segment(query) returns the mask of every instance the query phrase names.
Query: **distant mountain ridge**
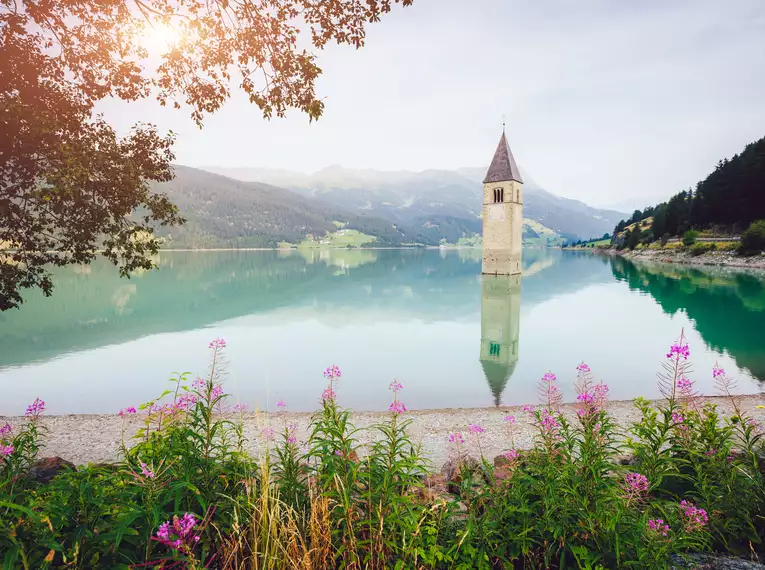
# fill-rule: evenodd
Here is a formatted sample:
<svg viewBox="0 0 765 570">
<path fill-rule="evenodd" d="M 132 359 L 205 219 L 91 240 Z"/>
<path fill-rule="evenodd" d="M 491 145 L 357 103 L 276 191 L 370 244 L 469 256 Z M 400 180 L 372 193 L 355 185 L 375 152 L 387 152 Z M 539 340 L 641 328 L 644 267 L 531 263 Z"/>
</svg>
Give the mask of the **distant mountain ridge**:
<svg viewBox="0 0 765 570">
<path fill-rule="evenodd" d="M 398 223 L 420 228 L 438 226 L 446 221 L 479 233 L 483 190 L 482 180 L 487 168 L 459 168 L 454 170 L 398 171 L 381 171 L 369 169 L 348 169 L 336 164 L 310 174 L 278 169 L 207 167 L 202 169 L 241 180 L 265 183 L 286 188 L 298 194 L 354 212 L 362 212 Z M 600 236 L 610 231 L 624 214 L 616 211 L 593 208 L 579 201 L 559 197 L 542 188 L 524 171 L 525 186 L 524 215 L 570 240 L 586 239 Z"/>
<path fill-rule="evenodd" d="M 321 235 L 339 230 L 336 222 L 374 237 L 376 245 L 398 246 L 412 243 L 437 246 L 439 239 L 436 231 L 425 228 L 421 230 L 411 225 L 394 223 L 366 212 L 355 212 L 267 184 L 243 181 L 184 166 L 175 165 L 175 179 L 168 182 L 154 185 L 153 190 L 166 193 L 187 220 L 185 225 L 169 228 L 159 228 L 156 233 L 165 238 L 168 247 L 275 247 L 282 242 L 299 243 L 309 235 Z"/>
</svg>

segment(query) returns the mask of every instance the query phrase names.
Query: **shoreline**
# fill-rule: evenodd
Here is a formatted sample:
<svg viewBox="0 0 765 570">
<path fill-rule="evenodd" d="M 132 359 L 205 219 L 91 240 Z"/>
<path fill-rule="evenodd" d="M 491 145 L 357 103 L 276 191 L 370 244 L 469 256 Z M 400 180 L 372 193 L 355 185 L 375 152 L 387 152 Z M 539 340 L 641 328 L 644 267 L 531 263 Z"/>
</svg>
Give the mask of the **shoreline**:
<svg viewBox="0 0 765 570">
<path fill-rule="evenodd" d="M 423 454 L 431 463 L 432 471 L 438 471 L 447 458 L 449 433 L 460 431 L 464 433 L 471 422 L 485 427 L 482 446 L 485 456 L 489 459 L 512 447 L 527 449 L 533 445 L 534 429 L 520 406 L 504 406 L 496 408 L 457 408 L 407 411 L 401 418 L 413 420 L 408 430 L 412 441 L 421 444 Z M 122 438 L 122 420 L 114 414 L 74 414 L 42 417 L 42 424 L 48 431 L 43 440 L 44 445 L 39 457 L 59 456 L 77 465 L 92 463 L 111 463 L 119 460 L 119 448 Z M 291 422 L 296 424 L 298 441 L 303 443 L 307 438 L 307 428 L 312 412 L 255 412 L 242 413 L 245 437 L 248 441 L 247 451 L 255 455 L 262 453 L 263 447 L 259 433 L 264 426 L 271 426 L 278 431 Z M 621 428 L 629 426 L 640 417 L 632 401 L 613 401 L 608 403 L 608 410 Z M 390 416 L 390 412 L 352 412 L 351 422 L 358 428 L 368 428 Z M 765 416 L 765 412 L 759 411 L 754 407 L 765 399 L 765 391 L 755 394 L 737 396 L 742 409 L 756 417 Z M 729 415 L 732 408 L 728 397 L 714 396 L 703 399 L 716 404 L 721 415 Z M 141 417 L 130 417 L 125 420 L 125 436 L 127 442 L 143 423 Z M 570 420 L 575 418 L 577 404 L 571 403 L 560 406 L 562 411 Z M 515 415 L 518 423 L 514 427 L 512 445 L 509 426 L 502 419 L 507 415 Z M 366 446 L 372 442 L 371 432 L 362 430 L 359 434 L 359 443 Z M 0 416 L 0 423 L 7 421 L 13 425 L 23 421 L 21 417 Z"/>
<path fill-rule="evenodd" d="M 719 251 L 712 251 L 693 256 L 690 252 L 677 249 L 640 249 L 631 251 L 605 250 L 604 255 L 617 255 L 635 261 L 645 261 L 693 266 L 700 266 L 725 267 L 760 271 L 765 270 L 765 254 L 742 256 L 731 252 Z"/>
<path fill-rule="evenodd" d="M 167 252 L 213 252 L 246 251 L 273 251 L 277 252 L 298 251 L 308 251 L 315 250 L 328 251 L 337 250 L 342 251 L 365 250 L 421 250 L 458 249 L 481 249 L 480 247 L 449 245 L 450 246 L 419 246 L 415 245 L 412 246 L 360 247 L 301 247 L 279 248 L 161 248 L 158 253 Z"/>
</svg>

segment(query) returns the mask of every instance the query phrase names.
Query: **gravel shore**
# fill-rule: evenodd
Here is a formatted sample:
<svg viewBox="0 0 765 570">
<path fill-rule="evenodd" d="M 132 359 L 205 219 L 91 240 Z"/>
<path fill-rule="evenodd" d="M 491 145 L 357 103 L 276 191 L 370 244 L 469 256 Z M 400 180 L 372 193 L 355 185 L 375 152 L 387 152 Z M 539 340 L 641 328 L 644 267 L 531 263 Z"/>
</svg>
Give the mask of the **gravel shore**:
<svg viewBox="0 0 765 570">
<path fill-rule="evenodd" d="M 738 255 L 732 252 L 718 251 L 712 251 L 699 255 L 692 255 L 689 251 L 666 249 L 657 250 L 653 249 L 637 249 L 633 251 L 624 250 L 620 252 L 613 250 L 608 251 L 633 260 L 640 260 L 656 262 L 673 263 L 691 265 L 719 266 L 758 270 L 765 270 L 765 253 L 757 255 L 747 256 Z"/>
<path fill-rule="evenodd" d="M 406 412 L 403 417 L 413 420 L 409 431 L 413 441 L 421 444 L 424 454 L 432 463 L 434 470 L 438 470 L 446 459 L 448 434 L 456 431 L 465 432 L 471 422 L 486 428 L 481 443 L 484 455 L 491 458 L 511 447 L 509 427 L 502 419 L 507 415 L 515 415 L 518 422 L 514 427 L 514 445 L 518 448 L 531 448 L 534 431 L 521 407 L 423 410 Z M 103 462 L 115 462 L 119 457 L 119 448 L 122 437 L 122 419 L 114 415 L 67 415 L 44 417 L 43 424 L 48 430 L 40 456 L 59 456 L 78 465 Z M 263 427 L 268 425 L 276 429 L 289 423 L 297 424 L 299 441 L 306 441 L 310 413 L 266 413 L 250 412 L 243 415 L 245 431 L 251 450 L 255 454 L 260 453 L 262 441 L 259 435 Z M 630 401 L 609 402 L 609 411 L 620 426 L 625 427 L 639 419 L 639 413 Z M 355 412 L 351 418 L 357 428 L 369 427 L 386 418 L 387 412 Z M 764 401 L 763 394 L 739 397 L 741 407 L 758 419 L 765 414 L 754 406 Z M 125 438 L 130 438 L 141 425 L 141 418 L 131 417 L 125 420 Z M 726 398 L 714 397 L 705 400 L 714 402 L 723 416 L 731 413 L 731 404 Z M 372 432 L 361 431 L 358 438 L 362 444 L 371 443 Z M 563 412 L 574 419 L 576 404 L 563 405 Z M 22 418 L 0 417 L 0 424 L 7 421 L 12 424 L 22 422 Z"/>
</svg>

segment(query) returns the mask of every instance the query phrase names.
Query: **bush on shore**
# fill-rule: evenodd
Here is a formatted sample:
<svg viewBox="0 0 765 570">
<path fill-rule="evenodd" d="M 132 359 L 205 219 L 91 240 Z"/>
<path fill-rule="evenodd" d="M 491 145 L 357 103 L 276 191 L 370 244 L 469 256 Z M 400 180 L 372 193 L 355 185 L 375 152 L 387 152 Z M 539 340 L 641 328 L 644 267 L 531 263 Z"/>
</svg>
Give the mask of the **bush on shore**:
<svg viewBox="0 0 765 570">
<path fill-rule="evenodd" d="M 260 432 L 266 450 L 255 458 L 247 452 L 240 406 L 230 406 L 222 388 L 225 341 L 216 338 L 210 345 L 212 356 L 208 377 L 190 382 L 186 374 L 173 379 L 173 388 L 155 401 L 122 410 L 119 416 L 143 415 L 143 427 L 130 442 L 122 440 L 122 460 L 116 465 L 94 465 L 60 474 L 47 484 L 36 483 L 28 475 L 44 438 L 43 401 L 35 400 L 21 425 L 0 427 L 0 561 L 4 570 L 49 568 L 98 569 L 158 568 L 169 569 L 342 569 L 666 568 L 672 555 L 708 550 L 745 554 L 762 543 L 763 479 L 759 468 L 762 446 L 760 425 L 739 408 L 731 379 L 717 366 L 712 373 L 721 391 L 730 398 L 735 412 L 725 419 L 695 392 L 688 364 L 689 348 L 682 335 L 665 357 L 659 386 L 665 399 L 659 408 L 637 399 L 640 419 L 622 434 L 607 411 L 608 386 L 595 382 L 587 364 L 577 366 L 577 415 L 573 423 L 560 413 L 561 395 L 555 374 L 546 373 L 539 384 L 540 405 L 524 407 L 523 417 L 507 416 L 502 426 L 468 425 L 464 431 L 450 434 L 449 491 L 434 492 L 429 466 L 407 434 L 406 406 L 400 398 L 403 385 L 393 382 L 389 417 L 372 428 L 372 445 L 362 446 L 348 410 L 339 407 L 336 394 L 341 373 L 335 365 L 327 369 L 320 407 L 310 421 L 308 441 L 297 441 L 297 429 L 279 415 Z M 502 432 L 507 450 L 495 463 L 484 457 L 485 440 Z M 515 431 L 521 421 L 532 424 L 536 434 L 532 450 L 516 448 Z M 633 458 L 628 466 L 616 459 L 626 452 Z"/>
<path fill-rule="evenodd" d="M 765 251 L 765 220 L 758 220 L 753 222 L 743 233 L 741 237 L 740 248 L 743 253 L 755 253 Z"/>
</svg>

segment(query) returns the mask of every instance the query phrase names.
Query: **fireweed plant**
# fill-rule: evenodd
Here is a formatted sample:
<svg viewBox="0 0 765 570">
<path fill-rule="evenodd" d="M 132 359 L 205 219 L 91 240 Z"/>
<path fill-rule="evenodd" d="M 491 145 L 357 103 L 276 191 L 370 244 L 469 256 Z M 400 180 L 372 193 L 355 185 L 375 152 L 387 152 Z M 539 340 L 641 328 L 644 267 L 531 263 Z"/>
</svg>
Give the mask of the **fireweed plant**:
<svg viewBox="0 0 765 570">
<path fill-rule="evenodd" d="M 557 376 L 548 371 L 539 382 L 540 401 L 492 425 L 473 423 L 447 436 L 448 461 L 439 477 L 410 437 L 403 384 L 392 381 L 389 411 L 377 425 L 361 430 L 352 424 L 350 411 L 339 406 L 341 370 L 330 365 L 317 387 L 318 410 L 311 416 L 307 440 L 298 440 L 298 426 L 288 422 L 283 400 L 266 423 L 259 420 L 257 457 L 244 432 L 245 406 L 231 405 L 224 391 L 226 342 L 218 337 L 210 343 L 210 368 L 203 379 L 177 373 L 161 397 L 140 406 L 123 408 L 118 415 L 123 424 L 120 462 L 65 470 L 46 483 L 31 475 L 45 436 L 42 400 L 33 401 L 20 422 L 0 424 L 0 569 L 157 569 L 191 570 L 330 569 L 668 568 L 673 557 L 705 549 L 750 556 L 760 550 L 763 532 L 762 426 L 741 408 L 734 381 L 717 365 L 711 372 L 719 392 L 729 400 L 731 413 L 721 414 L 695 391 L 690 368 L 690 349 L 683 335 L 665 355 L 658 385 L 665 399 L 658 404 L 636 399 L 639 421 L 619 429 L 608 411 L 608 389 L 583 362 L 576 367 L 574 414 L 561 414 L 562 396 Z M 524 427 L 534 432 L 532 449 L 518 449 L 517 434 Z M 500 437 L 506 450 L 491 461 L 483 452 Z"/>
</svg>

